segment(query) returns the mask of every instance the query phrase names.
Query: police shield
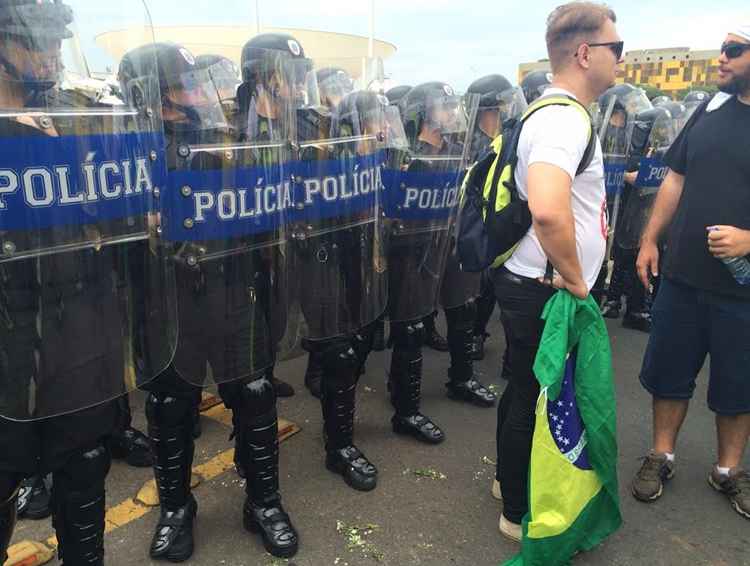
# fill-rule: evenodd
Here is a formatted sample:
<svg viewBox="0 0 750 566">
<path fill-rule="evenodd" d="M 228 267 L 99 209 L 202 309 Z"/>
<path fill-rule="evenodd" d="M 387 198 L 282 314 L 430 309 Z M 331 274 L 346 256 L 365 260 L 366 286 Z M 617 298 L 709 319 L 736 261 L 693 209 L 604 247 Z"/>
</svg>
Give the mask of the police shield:
<svg viewBox="0 0 750 566">
<path fill-rule="evenodd" d="M 174 264 L 179 336 L 173 366 L 183 379 L 200 387 L 210 377 L 218 383 L 251 377 L 271 366 L 285 327 L 287 307 L 285 256 L 282 249 L 286 241 L 286 213 L 291 203 L 290 178 L 283 169 L 288 161 L 290 101 L 291 85 L 277 53 L 256 50 L 239 65 L 211 53 L 211 47 L 203 44 L 200 57 L 181 45 L 159 44 L 152 47 L 159 64 L 157 79 L 161 88 L 167 160 L 168 180 L 161 200 L 162 236 Z M 141 55 L 137 52 L 125 57 L 136 61 Z"/>
<path fill-rule="evenodd" d="M 619 246 L 625 249 L 638 249 L 644 229 L 650 217 L 658 190 L 668 171 L 668 167 L 663 160 L 667 151 L 677 136 L 679 124 L 667 109 L 661 107 L 639 114 L 636 119 L 632 139 L 632 162 L 637 165 L 637 177 L 634 185 L 628 187 L 621 220 L 617 227 L 616 240 Z"/>
<path fill-rule="evenodd" d="M 397 111 L 389 107 L 386 97 L 367 90 L 338 91 L 338 96 L 332 96 L 330 83 L 320 70 L 309 74 L 319 81 L 314 89 L 309 76 L 304 104 L 296 110 L 296 158 L 292 164 L 294 205 L 291 217 L 296 310 L 301 316 L 296 337 L 318 340 L 348 335 L 376 320 L 387 307 L 387 266 L 381 210 L 383 165 L 388 147 L 405 147 L 405 139 Z M 334 65 L 339 86 L 356 86 L 356 80 L 344 80 L 345 61 Z"/>
<path fill-rule="evenodd" d="M 16 420 L 33 420 L 68 413 L 113 399 L 153 378 L 167 366 L 173 354 L 175 331 L 169 264 L 158 242 L 157 196 L 164 187 L 165 174 L 158 86 L 144 85 L 136 99 L 121 95 L 115 82 L 90 77 L 88 68 L 116 67 L 116 59 L 95 47 L 96 21 L 116 18 L 146 30 L 151 29 L 144 4 L 116 2 L 94 8 L 86 1 L 20 0 L 0 5 L 1 112 L 0 117 L 0 313 L 0 416 Z M 87 32 L 79 35 L 76 21 Z"/>
<path fill-rule="evenodd" d="M 409 148 L 402 151 L 390 151 L 384 176 L 384 202 L 388 239 L 389 293 L 389 316 L 392 321 L 409 321 L 419 319 L 434 311 L 438 301 L 438 294 L 448 255 L 452 247 L 452 236 L 450 231 L 457 209 L 460 182 L 468 157 L 468 133 L 476 115 L 476 100 L 469 104 L 444 83 L 434 82 L 416 86 L 399 103 Z M 458 300 L 459 304 L 465 294 L 461 288 Z M 449 303 L 457 301 L 448 298 Z"/>
</svg>

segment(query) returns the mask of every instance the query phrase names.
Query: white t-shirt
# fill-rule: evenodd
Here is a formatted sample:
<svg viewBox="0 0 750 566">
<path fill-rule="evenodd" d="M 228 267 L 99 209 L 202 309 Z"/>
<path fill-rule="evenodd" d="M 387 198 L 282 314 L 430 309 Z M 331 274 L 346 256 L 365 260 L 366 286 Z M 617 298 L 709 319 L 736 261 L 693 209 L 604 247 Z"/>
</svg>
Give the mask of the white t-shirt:
<svg viewBox="0 0 750 566">
<path fill-rule="evenodd" d="M 524 124 L 518 145 L 518 161 L 515 173 L 515 178 L 521 198 L 528 200 L 527 180 L 529 165 L 541 162 L 554 165 L 566 171 L 573 181 L 572 188 L 572 208 L 575 224 L 576 245 L 584 279 L 590 290 L 597 280 L 606 251 L 607 225 L 606 191 L 601 144 L 597 139 L 595 154 L 588 168 L 577 177 L 576 173 L 587 147 L 590 126 L 578 108 L 563 106 L 551 106 L 539 110 Z M 532 226 L 511 257 L 505 264 L 508 270 L 522 277 L 536 278 L 544 276 L 547 263 L 547 258 Z M 573 95 L 563 89 L 551 88 L 545 92 L 545 96 L 552 94 Z"/>
</svg>

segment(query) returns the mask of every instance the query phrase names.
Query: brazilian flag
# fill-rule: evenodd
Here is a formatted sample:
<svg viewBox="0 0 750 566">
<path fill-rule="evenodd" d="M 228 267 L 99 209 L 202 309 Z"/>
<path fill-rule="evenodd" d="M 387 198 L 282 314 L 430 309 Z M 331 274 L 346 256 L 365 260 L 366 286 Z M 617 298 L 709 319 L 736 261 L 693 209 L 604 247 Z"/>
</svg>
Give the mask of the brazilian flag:
<svg viewBox="0 0 750 566">
<path fill-rule="evenodd" d="M 619 506 L 617 471 L 616 410 L 609 339 L 604 321 L 593 298 L 577 299 L 565 290 L 551 297 L 544 310 L 545 328 L 533 369 L 542 389 L 537 404 L 529 477 L 529 511 L 523 521 L 522 552 L 503 566 L 555 566 L 568 564 L 576 553 L 592 549 L 620 527 L 622 521 Z"/>
</svg>

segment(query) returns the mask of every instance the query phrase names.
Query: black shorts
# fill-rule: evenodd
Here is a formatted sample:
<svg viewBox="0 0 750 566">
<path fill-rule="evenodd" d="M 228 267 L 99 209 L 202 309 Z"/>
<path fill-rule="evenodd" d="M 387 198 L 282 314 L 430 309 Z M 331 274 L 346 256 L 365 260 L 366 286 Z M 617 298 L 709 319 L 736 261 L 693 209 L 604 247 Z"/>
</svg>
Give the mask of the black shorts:
<svg viewBox="0 0 750 566">
<path fill-rule="evenodd" d="M 708 406 L 713 412 L 723 415 L 750 414 L 750 341 L 747 336 L 750 325 L 750 302 L 720 295 L 681 284 L 665 278 L 662 282 L 652 311 L 653 325 L 640 376 L 641 384 L 655 397 L 661 399 L 692 399 L 698 374 L 709 354 L 711 359 L 708 392 Z"/>
</svg>

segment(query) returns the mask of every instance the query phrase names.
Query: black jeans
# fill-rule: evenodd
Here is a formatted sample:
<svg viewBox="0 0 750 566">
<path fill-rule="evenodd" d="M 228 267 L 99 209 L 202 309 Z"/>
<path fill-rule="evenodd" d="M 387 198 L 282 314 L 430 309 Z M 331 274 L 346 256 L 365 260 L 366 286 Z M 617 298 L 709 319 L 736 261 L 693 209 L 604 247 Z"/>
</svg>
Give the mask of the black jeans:
<svg viewBox="0 0 750 566">
<path fill-rule="evenodd" d="M 544 306 L 556 290 L 535 280 L 516 276 L 503 268 L 494 271 L 492 276 L 506 338 L 510 377 L 508 386 L 498 406 L 498 466 L 504 504 L 503 514 L 508 520 L 520 524 L 528 509 L 528 473 L 535 420 L 535 410 L 539 392 L 539 386 L 533 372 L 533 365 L 544 328 L 544 323 L 541 317 Z"/>
</svg>

